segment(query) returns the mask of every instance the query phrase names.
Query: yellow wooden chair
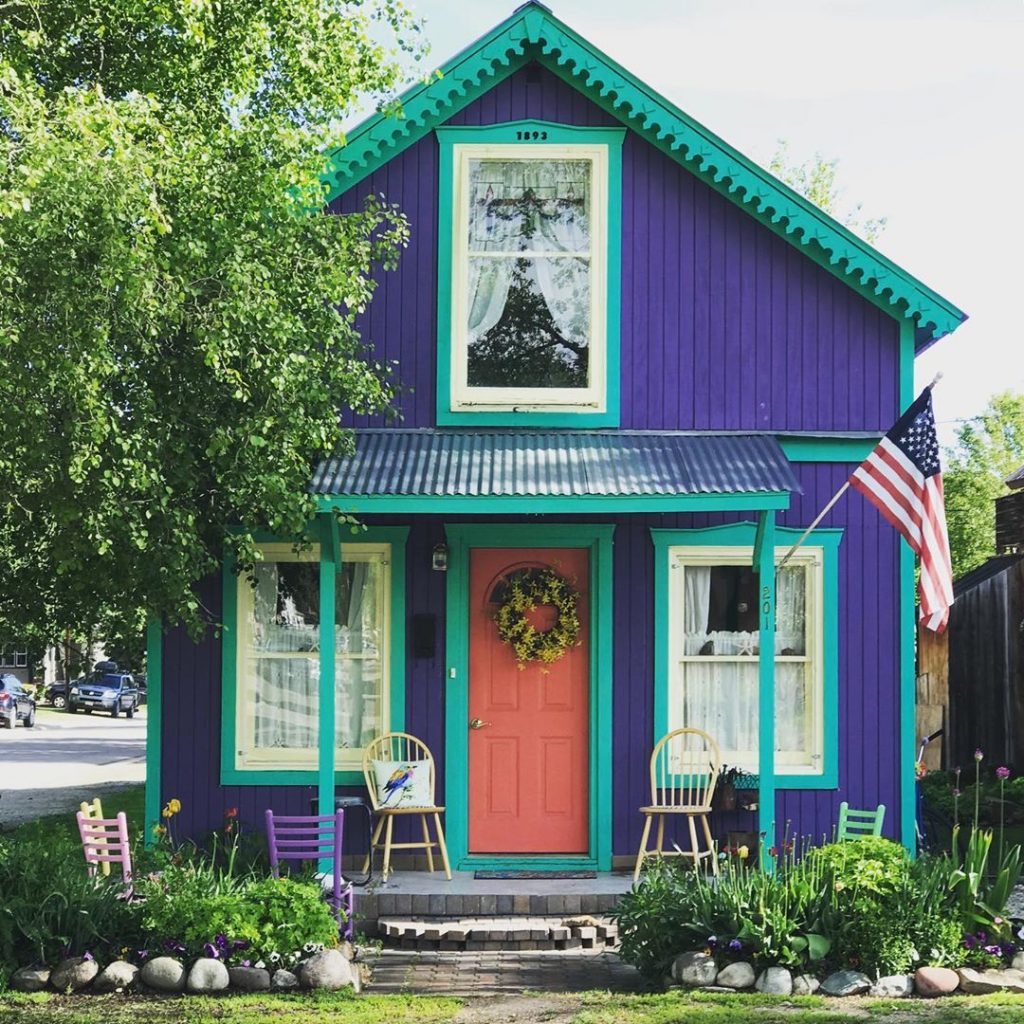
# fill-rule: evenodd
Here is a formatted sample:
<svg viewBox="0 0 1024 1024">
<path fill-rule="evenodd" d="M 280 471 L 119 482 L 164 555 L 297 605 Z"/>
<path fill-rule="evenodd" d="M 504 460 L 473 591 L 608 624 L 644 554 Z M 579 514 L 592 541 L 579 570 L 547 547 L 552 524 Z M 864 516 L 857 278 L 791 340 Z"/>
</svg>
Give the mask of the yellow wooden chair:
<svg viewBox="0 0 1024 1024">
<path fill-rule="evenodd" d="M 96 821 L 104 819 L 101 799 L 98 797 L 90 802 L 84 801 L 80 803 L 80 810 L 86 821 Z M 109 876 L 111 871 L 110 862 L 106 861 L 101 861 L 97 866 L 99 871 L 102 875 Z M 95 845 L 97 846 L 106 845 L 102 839 L 97 839 Z"/>
<path fill-rule="evenodd" d="M 713 873 L 718 873 L 716 852 L 707 818 L 721 766 L 719 746 L 710 735 L 698 729 L 684 728 L 672 731 L 661 738 L 655 746 L 650 761 L 651 804 L 639 809 L 645 818 L 643 833 L 634 871 L 634 882 L 638 879 L 645 859 L 650 855 L 691 857 L 696 868 L 704 857 L 710 858 Z M 669 815 L 686 817 L 690 838 L 690 851 L 678 849 L 666 851 L 664 847 L 665 820 Z M 649 851 L 648 846 L 652 824 L 656 818 L 658 824 L 655 850 Z M 706 849 L 700 849 L 696 825 L 699 819 L 706 842 Z"/>
<path fill-rule="evenodd" d="M 390 873 L 391 851 L 399 849 L 425 849 L 429 871 L 435 871 L 433 851 L 436 846 L 440 854 L 446 878 L 452 878 L 440 815 L 446 808 L 435 804 L 435 788 L 436 774 L 434 760 L 429 748 L 417 738 L 404 732 L 391 732 L 375 739 L 363 750 L 363 772 L 374 813 L 379 817 L 371 841 L 371 850 L 384 847 L 382 876 L 385 881 Z M 388 795 L 379 793 L 374 766 L 374 762 L 427 762 L 429 774 L 429 806 L 386 806 L 382 798 Z M 422 842 L 395 843 L 392 839 L 394 819 L 399 816 L 419 815 L 423 838 Z M 436 833 L 436 840 L 430 840 L 428 817 L 432 817 Z M 369 870 L 369 853 L 363 867 L 364 873 Z M 384 842 L 379 842 L 383 830 Z"/>
</svg>

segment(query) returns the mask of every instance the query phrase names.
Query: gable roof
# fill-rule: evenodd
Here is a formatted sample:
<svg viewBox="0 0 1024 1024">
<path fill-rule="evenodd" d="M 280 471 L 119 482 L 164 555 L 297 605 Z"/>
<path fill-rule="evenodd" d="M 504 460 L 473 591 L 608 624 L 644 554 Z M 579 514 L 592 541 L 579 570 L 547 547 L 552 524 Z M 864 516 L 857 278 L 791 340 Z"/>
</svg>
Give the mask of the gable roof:
<svg viewBox="0 0 1024 1024">
<path fill-rule="evenodd" d="M 966 320 L 965 313 L 675 106 L 573 31 L 536 0 L 529 0 L 501 24 L 448 61 L 431 81 L 411 87 L 401 97 L 401 116 L 377 114 L 350 132 L 346 145 L 333 151 L 325 177 L 329 201 L 342 193 L 527 63 L 536 60 L 736 204 L 857 289 L 871 293 L 893 308 L 891 312 L 914 322 L 916 347 L 919 352 Z"/>
</svg>

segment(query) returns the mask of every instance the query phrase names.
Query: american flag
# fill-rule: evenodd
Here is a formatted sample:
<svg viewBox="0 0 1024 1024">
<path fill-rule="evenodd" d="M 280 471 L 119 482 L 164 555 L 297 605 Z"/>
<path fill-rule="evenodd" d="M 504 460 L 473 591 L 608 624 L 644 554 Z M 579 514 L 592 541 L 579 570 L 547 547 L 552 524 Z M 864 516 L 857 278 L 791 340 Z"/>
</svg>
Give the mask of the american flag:
<svg viewBox="0 0 1024 1024">
<path fill-rule="evenodd" d="M 945 629 L 953 600 L 951 563 L 945 516 L 942 476 L 930 386 L 920 395 L 850 478 L 850 483 L 878 508 L 882 514 L 903 536 L 921 560 L 919 585 L 920 617 L 931 630 L 941 632 Z"/>
</svg>

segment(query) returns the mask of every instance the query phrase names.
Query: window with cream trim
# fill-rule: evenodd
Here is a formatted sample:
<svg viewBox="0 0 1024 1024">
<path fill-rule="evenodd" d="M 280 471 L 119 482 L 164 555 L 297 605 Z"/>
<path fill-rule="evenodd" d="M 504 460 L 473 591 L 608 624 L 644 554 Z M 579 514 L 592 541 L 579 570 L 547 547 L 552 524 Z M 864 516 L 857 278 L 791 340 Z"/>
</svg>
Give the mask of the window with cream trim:
<svg viewBox="0 0 1024 1024">
<path fill-rule="evenodd" d="M 453 167 L 450 409 L 454 412 L 520 411 L 604 413 L 607 409 L 608 145 L 544 143 L 454 144 Z"/>
<path fill-rule="evenodd" d="M 760 637 L 758 627 L 758 576 L 752 566 L 753 548 L 669 546 L 669 649 L 668 729 L 697 726 L 711 734 L 720 745 L 724 762 L 755 775 L 758 770 L 758 693 Z M 824 739 L 824 549 L 802 547 L 776 578 L 775 686 L 776 694 L 776 773 L 790 775 L 820 775 L 823 771 Z M 777 548 L 779 560 L 788 548 Z"/>
<path fill-rule="evenodd" d="M 265 559 L 256 565 L 252 581 L 244 574 L 237 579 L 236 769 L 256 770 L 315 770 L 319 729 L 319 547 L 298 552 L 288 543 L 270 543 L 260 546 Z M 391 545 L 384 543 L 344 543 L 336 584 L 335 646 L 336 766 L 339 771 L 361 769 L 362 747 L 389 727 Z"/>
</svg>

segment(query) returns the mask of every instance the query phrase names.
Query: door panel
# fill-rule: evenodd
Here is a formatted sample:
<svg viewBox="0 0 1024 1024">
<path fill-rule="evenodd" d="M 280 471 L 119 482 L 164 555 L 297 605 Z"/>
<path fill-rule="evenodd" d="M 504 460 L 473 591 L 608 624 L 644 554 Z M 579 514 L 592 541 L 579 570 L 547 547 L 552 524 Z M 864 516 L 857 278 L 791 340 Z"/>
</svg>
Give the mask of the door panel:
<svg viewBox="0 0 1024 1024">
<path fill-rule="evenodd" d="M 478 729 L 469 729 L 469 849 L 471 853 L 525 854 L 588 853 L 589 826 L 589 550 L 577 548 L 507 549 L 475 548 L 470 551 L 469 634 L 469 717 L 485 723 Z M 579 595 L 580 644 L 548 667 L 530 662 L 520 669 L 510 647 L 500 640 L 493 618 L 495 589 L 508 574 L 527 567 L 549 567 L 572 581 Z M 530 616 L 539 629 L 550 625 L 551 610 L 539 609 Z"/>
</svg>

